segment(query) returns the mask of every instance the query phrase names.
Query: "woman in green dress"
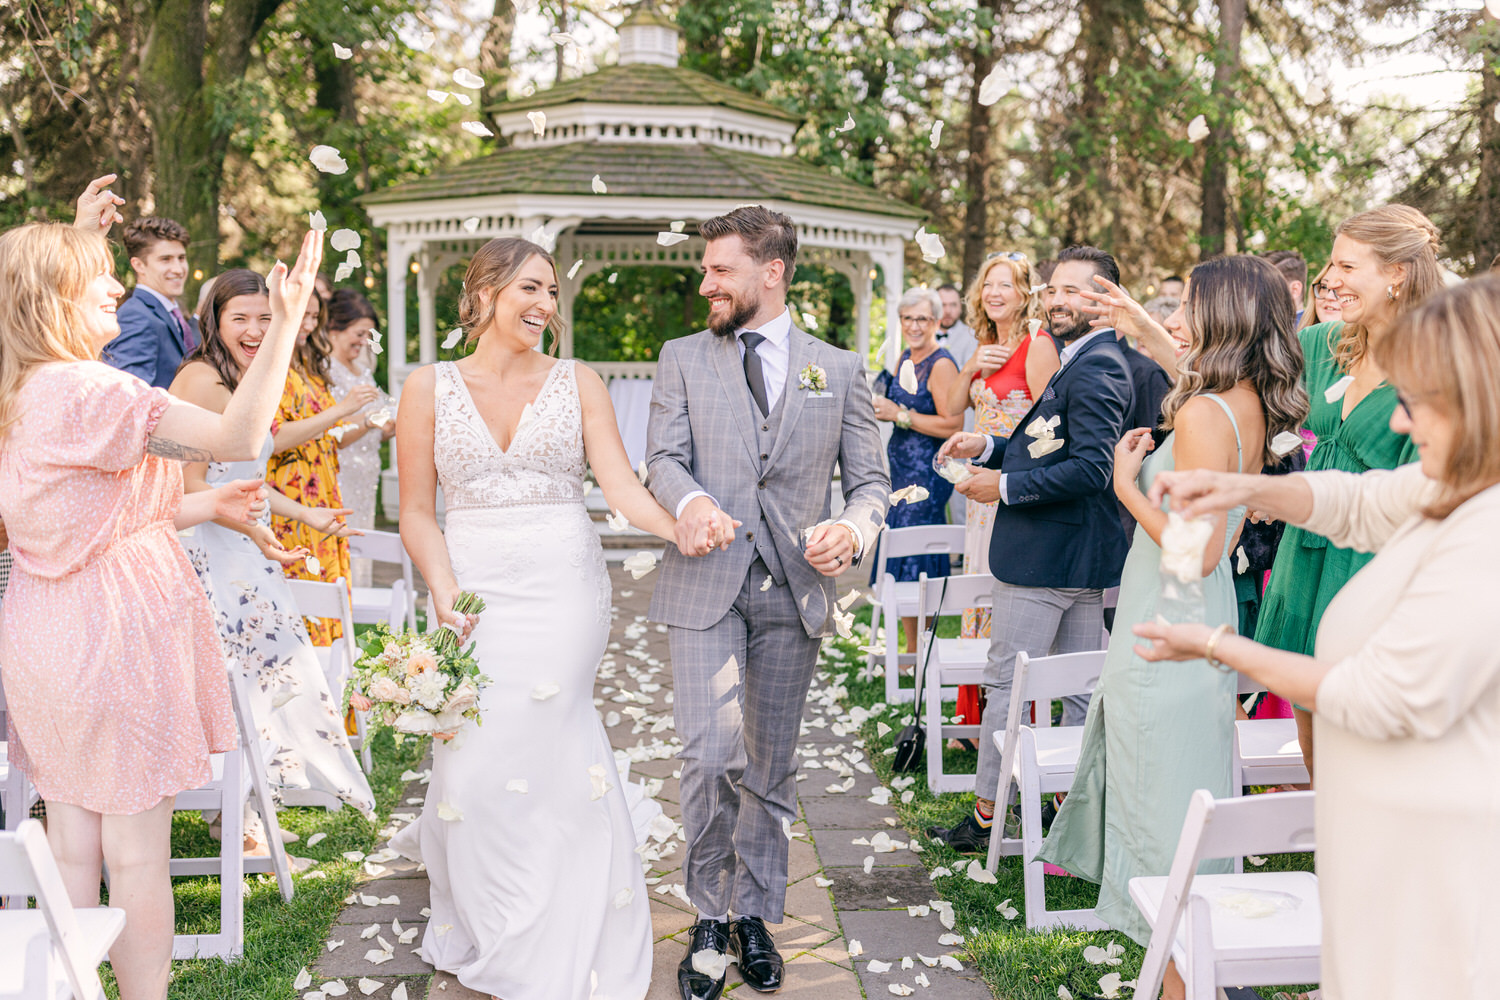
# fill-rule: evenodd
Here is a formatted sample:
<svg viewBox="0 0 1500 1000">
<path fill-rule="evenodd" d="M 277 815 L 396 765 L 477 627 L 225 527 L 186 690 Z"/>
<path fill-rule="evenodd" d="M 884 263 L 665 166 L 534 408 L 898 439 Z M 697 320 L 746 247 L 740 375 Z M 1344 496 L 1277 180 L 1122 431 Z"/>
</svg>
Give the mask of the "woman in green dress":
<svg viewBox="0 0 1500 1000">
<path fill-rule="evenodd" d="M 1320 280 L 1340 299 L 1342 321 L 1309 326 L 1299 333 L 1306 362 L 1305 383 L 1311 406 L 1306 426 L 1318 439 L 1305 470 L 1335 470 L 1360 473 L 1373 469 L 1391 469 L 1417 460 L 1417 451 L 1407 435 L 1391 430 L 1390 419 L 1397 402 L 1396 394 L 1370 356 L 1369 345 L 1390 330 L 1398 317 L 1444 287 L 1436 256 L 1440 232 L 1421 212 L 1405 206 L 1387 205 L 1350 217 L 1337 228 L 1331 262 Z M 1373 554 L 1330 546 L 1324 537 L 1297 527 L 1286 528 L 1262 603 L 1254 638 L 1261 644 L 1312 656 L 1319 622 L 1330 601 L 1354 574 L 1373 558 Z M 1313 768 L 1312 717 L 1299 706 L 1296 711 L 1299 740 L 1310 775 Z"/>
<path fill-rule="evenodd" d="M 1138 523 L 1124 568 L 1116 622 L 1103 670 L 1088 710 L 1078 772 L 1038 856 L 1100 886 L 1097 916 L 1144 945 L 1150 929 L 1128 896 L 1130 877 L 1167 874 L 1192 792 L 1205 787 L 1220 797 L 1229 795 L 1236 679 L 1203 663 L 1195 670 L 1146 662 L 1135 653 L 1132 626 L 1166 612 L 1177 619 L 1232 624 L 1238 615 L 1229 560 L 1245 509 L 1216 517 L 1202 556 L 1200 592 L 1192 607 L 1164 606 L 1160 545 L 1168 514 L 1145 499 L 1155 475 L 1165 470 L 1257 471 L 1273 459 L 1267 440 L 1299 426 L 1307 410 L 1291 295 L 1274 267 L 1258 257 L 1236 256 L 1209 261 L 1194 268 L 1184 303 L 1167 321 L 1168 332 L 1187 349 L 1179 360 L 1181 375 L 1162 406 L 1162 427 L 1170 432 L 1158 448 L 1148 427 L 1128 431 L 1115 450 L 1114 490 Z M 1169 969 L 1167 996 L 1182 996 L 1182 981 Z"/>
</svg>

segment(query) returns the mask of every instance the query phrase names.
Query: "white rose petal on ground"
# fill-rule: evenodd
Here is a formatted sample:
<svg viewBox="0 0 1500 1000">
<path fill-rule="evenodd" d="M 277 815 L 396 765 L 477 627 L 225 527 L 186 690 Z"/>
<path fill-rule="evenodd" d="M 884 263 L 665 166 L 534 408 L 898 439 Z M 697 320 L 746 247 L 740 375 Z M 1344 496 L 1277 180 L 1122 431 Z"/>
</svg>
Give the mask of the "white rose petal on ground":
<svg viewBox="0 0 1500 1000">
<path fill-rule="evenodd" d="M 1107 974 L 1099 979 L 1099 987 L 1101 991 L 1101 996 L 1109 1000 L 1115 1000 L 1122 996 L 1119 991 L 1122 985 L 1122 975 L 1116 971 Z"/>
<path fill-rule="evenodd" d="M 329 247 L 336 252 L 344 252 L 358 248 L 362 243 L 362 239 L 356 231 L 344 227 L 333 232 L 329 237 Z"/>
<path fill-rule="evenodd" d="M 340 996 L 345 995 L 348 991 L 347 985 L 341 980 L 333 980 L 323 984 L 321 990 L 327 996 Z"/>
<path fill-rule="evenodd" d="M 859 940 L 855 939 L 849 942 L 848 949 L 848 953 L 851 958 L 858 957 L 864 953 L 863 945 Z"/>
<path fill-rule="evenodd" d="M 338 940 L 329 940 L 325 942 L 326 951 L 331 952 L 344 945 L 345 941 L 342 939 Z"/>
<path fill-rule="evenodd" d="M 686 233 L 668 232 L 658 232 L 657 237 L 657 243 L 664 247 L 670 247 L 687 241 L 690 237 Z"/>
<path fill-rule="evenodd" d="M 900 967 L 904 970 L 910 970 L 915 967 L 911 957 L 903 957 L 900 962 Z"/>
<path fill-rule="evenodd" d="M 461 327 L 452 329 L 440 345 L 444 350 L 452 350 L 460 341 L 464 335 L 464 331 Z"/>
<path fill-rule="evenodd" d="M 348 165 L 337 148 L 326 145 L 315 145 L 309 155 L 309 159 L 318 170 L 325 173 L 340 175 L 348 171 Z"/>
<path fill-rule="evenodd" d="M 914 992 L 913 988 L 904 984 L 898 983 L 893 983 L 888 985 L 888 991 L 892 994 L 898 996 L 911 996 Z"/>
<path fill-rule="evenodd" d="M 441 820 L 449 822 L 462 821 L 463 817 L 463 813 L 458 809 L 445 802 L 440 802 L 437 807 L 437 815 Z"/>
<path fill-rule="evenodd" d="M 1110 941 L 1109 947 L 1103 948 L 1095 946 L 1086 946 L 1083 950 L 1083 958 L 1091 965 L 1119 965 L 1122 961 L 1123 948 Z M 1118 948 L 1118 953 L 1114 950 Z"/>
<path fill-rule="evenodd" d="M 875 860 L 873 854 L 865 857 L 863 864 L 863 869 L 866 875 L 871 874 Z"/>
<path fill-rule="evenodd" d="M 309 214 L 309 230 L 323 232 L 327 230 L 327 223 L 324 214 L 320 211 L 315 210 Z"/>
<path fill-rule="evenodd" d="M 955 971 L 963 971 L 964 967 L 960 961 L 952 955 L 945 954 L 938 958 L 940 966 Z"/>
<path fill-rule="evenodd" d="M 482 122 L 478 121 L 467 121 L 460 123 L 460 127 L 465 131 L 474 136 L 483 138 L 490 137 L 494 135 L 493 131 Z"/>
<path fill-rule="evenodd" d="M 961 935 L 953 933 L 945 933 L 939 937 L 939 944 L 950 947 L 963 945 L 966 939 Z"/>
<path fill-rule="evenodd" d="M 591 187 L 594 193 L 599 194 L 606 194 L 608 189 L 606 184 L 602 179 L 600 175 L 594 174 L 591 180 Z"/>
<path fill-rule="evenodd" d="M 408 995 L 406 983 L 399 983 L 393 990 L 391 996 L 391 1000 L 408 1000 Z M 440 929 L 439 934 L 444 933 Z"/>
<path fill-rule="evenodd" d="M 634 554 L 623 561 L 622 568 L 631 574 L 633 579 L 640 580 L 656 568 L 657 560 L 653 553 L 643 551 Z"/>
<path fill-rule="evenodd" d="M 996 103 L 1007 89 L 1006 85 L 1008 81 L 1005 75 L 1003 65 L 997 64 L 980 83 L 978 98 L 980 104 L 987 107 Z"/>
<path fill-rule="evenodd" d="M 866 968 L 869 973 L 882 974 L 887 972 L 893 967 L 890 962 L 872 959 L 867 964 Z"/>
<path fill-rule="evenodd" d="M 370 979 L 362 976 L 358 981 L 358 987 L 363 995 L 369 996 L 381 989 L 386 985 L 380 981 Z"/>
<path fill-rule="evenodd" d="M 459 68 L 453 72 L 452 79 L 459 86 L 474 90 L 481 90 L 484 86 L 484 79 L 466 68 Z"/>
<path fill-rule="evenodd" d="M 820 876 L 815 876 L 814 881 L 815 885 L 822 888 L 829 888 L 834 884 L 833 880 Z"/>
<path fill-rule="evenodd" d="M 546 113 L 539 111 L 527 113 L 527 117 L 533 126 L 534 134 L 541 137 L 545 133 L 546 117 Z"/>
<path fill-rule="evenodd" d="M 1060 985 L 1058 988 L 1057 994 L 1060 1000 L 1074 1000 L 1073 996 L 1066 986 Z"/>
<path fill-rule="evenodd" d="M 367 926 L 359 935 L 362 940 L 367 940 L 376 936 L 380 932 L 381 925 L 377 923 Z"/>
<path fill-rule="evenodd" d="M 310 985 L 312 977 L 308 970 L 304 965 L 295 978 L 293 985 L 295 990 L 302 990 L 306 988 Z"/>
<path fill-rule="evenodd" d="M 916 957 L 927 967 L 935 967 L 938 963 L 938 959 L 934 957 L 928 957 L 918 953 Z"/>
<path fill-rule="evenodd" d="M 728 957 L 723 953 L 705 949 L 692 954 L 691 967 L 699 973 L 715 980 L 724 977 L 728 962 Z"/>
<path fill-rule="evenodd" d="M 966 874 L 970 880 L 980 884 L 997 884 L 996 875 L 988 870 L 981 862 L 976 859 L 970 862 Z"/>
<path fill-rule="evenodd" d="M 518 778 L 508 780 L 505 791 L 521 794 L 529 794 L 529 784 L 527 779 Z"/>
<path fill-rule="evenodd" d="M 953 874 L 952 870 L 946 866 L 940 866 L 929 872 L 929 881 L 934 881 L 938 878 L 943 877 L 948 877 Z"/>
<path fill-rule="evenodd" d="M 1210 132 L 1205 115 L 1200 114 L 1193 118 L 1187 126 L 1187 137 L 1190 142 L 1196 143 L 1207 137 Z"/>
<path fill-rule="evenodd" d="M 1011 899 L 1007 898 L 995 907 L 997 911 L 1006 920 L 1014 920 L 1018 914 L 1018 910 L 1011 904 Z"/>
<path fill-rule="evenodd" d="M 313 846 L 325 839 L 327 835 L 325 832 L 320 831 L 310 836 L 306 842 L 306 846 L 309 847 Z"/>
<path fill-rule="evenodd" d="M 531 699 L 538 701 L 545 701 L 557 695 L 560 691 L 560 687 L 555 683 L 545 682 L 535 686 L 531 692 Z"/>
<path fill-rule="evenodd" d="M 332 43 L 332 49 L 337 59 L 346 60 L 352 58 L 353 53 L 352 49 L 348 48 L 337 43 Z"/>
</svg>

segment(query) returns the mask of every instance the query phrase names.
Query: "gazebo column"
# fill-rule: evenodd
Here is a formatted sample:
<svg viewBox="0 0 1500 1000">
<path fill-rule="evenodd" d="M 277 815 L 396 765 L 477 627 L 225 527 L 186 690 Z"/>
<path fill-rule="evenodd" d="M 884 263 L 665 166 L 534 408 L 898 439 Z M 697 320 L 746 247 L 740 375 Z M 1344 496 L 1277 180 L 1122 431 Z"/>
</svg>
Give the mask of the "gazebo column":
<svg viewBox="0 0 1500 1000">
<path fill-rule="evenodd" d="M 413 247 L 404 241 L 390 240 L 388 248 L 387 275 L 388 292 L 387 349 L 394 352 L 392 360 L 399 363 L 388 365 L 388 388 L 392 395 L 398 394 L 409 359 L 406 337 L 406 277 Z"/>
<path fill-rule="evenodd" d="M 873 262 L 868 252 L 855 257 L 855 264 L 849 271 L 855 306 L 856 330 L 856 352 L 863 366 L 868 365 L 871 332 L 870 311 L 873 289 L 872 271 Z"/>
<path fill-rule="evenodd" d="M 418 277 L 419 363 L 424 364 L 434 363 L 437 359 L 437 348 L 435 306 L 435 298 L 438 283 L 441 277 L 441 270 L 437 258 L 425 243 L 418 254 L 419 270 Z"/>
<path fill-rule="evenodd" d="M 902 351 L 902 339 L 899 318 L 899 301 L 903 290 L 904 268 L 902 249 L 899 245 L 895 248 L 871 256 L 883 272 L 886 306 L 886 326 L 884 346 L 884 366 L 894 373 Z"/>
<path fill-rule="evenodd" d="M 554 256 L 558 273 L 558 315 L 563 325 L 558 347 L 558 357 L 565 358 L 574 358 L 574 312 L 577 294 L 581 287 L 583 277 L 581 273 L 571 278 L 567 275 L 576 259 L 577 240 L 575 231 L 571 229 L 560 234 Z"/>
</svg>

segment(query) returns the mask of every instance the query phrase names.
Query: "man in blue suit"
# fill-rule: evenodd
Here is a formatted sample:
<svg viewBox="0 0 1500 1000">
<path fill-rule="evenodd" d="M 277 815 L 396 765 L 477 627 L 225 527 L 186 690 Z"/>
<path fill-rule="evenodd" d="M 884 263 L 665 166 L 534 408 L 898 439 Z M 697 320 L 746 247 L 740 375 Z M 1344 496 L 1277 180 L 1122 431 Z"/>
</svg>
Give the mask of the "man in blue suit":
<svg viewBox="0 0 1500 1000">
<path fill-rule="evenodd" d="M 928 833 L 965 852 L 987 850 L 995 803 L 986 797 L 995 794 L 1001 760 L 991 735 L 1006 726 L 1015 656 L 1023 650 L 1033 657 L 1101 648 L 1104 589 L 1118 585 L 1128 545 L 1116 509 L 1112 487 L 1113 455 L 1134 402 L 1130 373 L 1112 329 L 1092 327 L 1083 290 L 1096 291 L 1095 274 L 1118 284 L 1118 266 L 1112 256 L 1096 248 L 1074 246 L 1060 254 L 1048 288 L 1050 330 L 1061 345 L 1060 368 L 1009 439 L 961 432 L 948 440 L 940 453 L 972 459 L 997 472 L 980 472 L 957 489 L 980 502 L 998 501 L 991 540 L 990 568 L 996 578 L 990 649 L 983 684 L 987 700 L 983 716 L 974 813 L 954 828 L 931 828 Z M 1087 698 L 1065 699 L 1064 725 L 1081 725 L 1087 708 Z"/>
<path fill-rule="evenodd" d="M 137 281 L 132 294 L 116 311 L 121 334 L 107 345 L 102 356 L 106 363 L 135 375 L 154 386 L 168 388 L 183 357 L 198 346 L 197 321 L 185 315 L 176 301 L 182 295 L 188 272 L 186 251 L 190 237 L 186 229 L 175 221 L 155 216 L 136 220 L 124 229 L 124 243 Z"/>
</svg>

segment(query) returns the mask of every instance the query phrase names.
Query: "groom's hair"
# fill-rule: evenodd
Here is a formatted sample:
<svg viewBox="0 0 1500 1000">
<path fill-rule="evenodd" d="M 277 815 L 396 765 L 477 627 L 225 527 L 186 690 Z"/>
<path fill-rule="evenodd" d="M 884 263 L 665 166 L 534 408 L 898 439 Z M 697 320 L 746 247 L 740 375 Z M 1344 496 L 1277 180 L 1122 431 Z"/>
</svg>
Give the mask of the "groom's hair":
<svg viewBox="0 0 1500 1000">
<path fill-rule="evenodd" d="M 737 208 L 725 215 L 710 218 L 699 224 L 699 233 L 708 242 L 734 235 L 741 237 L 748 254 L 758 263 L 764 264 L 779 259 L 784 263 L 783 286 L 789 286 L 794 270 L 798 244 L 795 225 L 787 215 L 770 210 L 758 205 L 745 205 Z"/>
</svg>

